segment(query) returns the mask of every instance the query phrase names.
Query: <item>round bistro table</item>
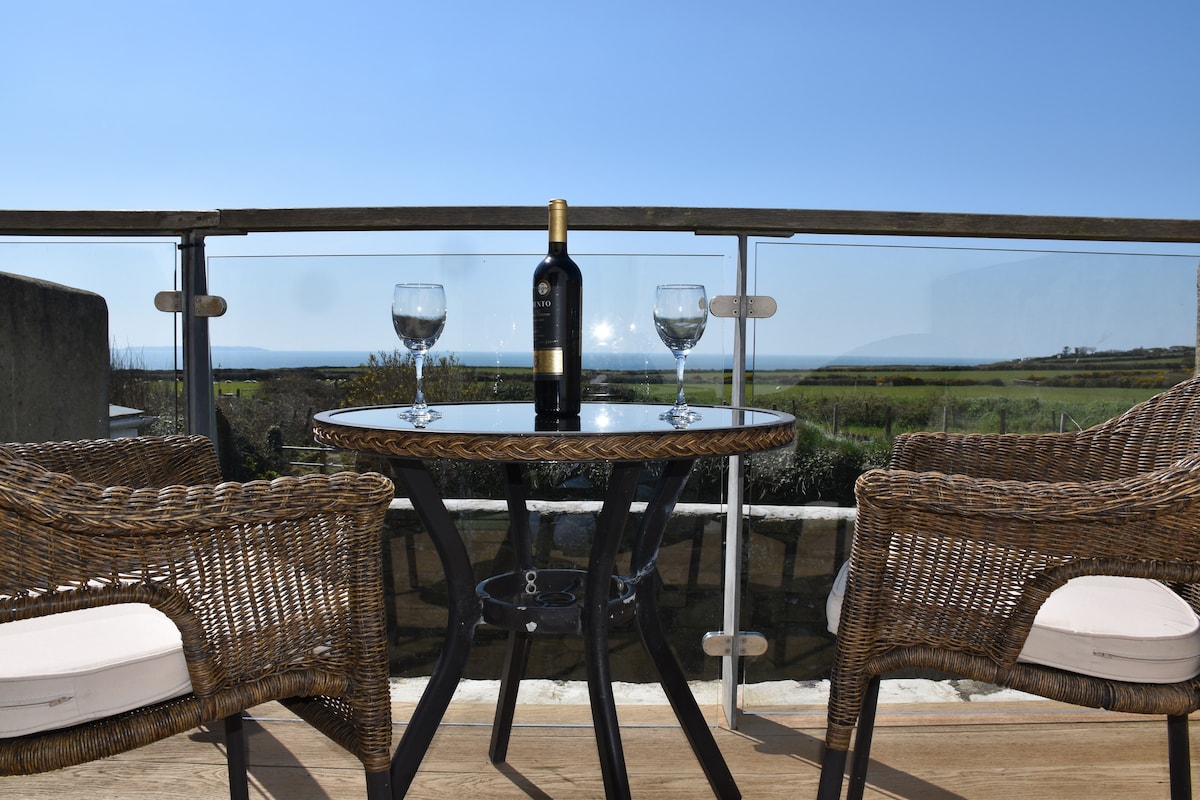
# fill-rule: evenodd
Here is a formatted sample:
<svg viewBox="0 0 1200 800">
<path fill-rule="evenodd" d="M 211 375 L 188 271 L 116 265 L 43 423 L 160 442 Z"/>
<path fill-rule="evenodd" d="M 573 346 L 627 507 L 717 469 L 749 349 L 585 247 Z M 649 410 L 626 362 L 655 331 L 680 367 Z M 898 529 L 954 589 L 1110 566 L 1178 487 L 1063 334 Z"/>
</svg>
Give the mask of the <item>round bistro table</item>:
<svg viewBox="0 0 1200 800">
<path fill-rule="evenodd" d="M 590 700 L 606 798 L 629 798 L 630 792 L 611 684 L 608 625 L 633 618 L 674 712 L 717 798 L 734 800 L 741 795 L 664 635 L 654 591 L 657 553 L 669 518 L 697 458 L 750 453 L 781 447 L 794 441 L 794 418 L 786 413 L 749 408 L 693 406 L 701 417 L 680 428 L 658 418 L 668 405 L 585 402 L 577 421 L 540 421 L 529 403 L 447 403 L 436 406 L 443 416 L 419 428 L 399 417 L 402 405 L 352 408 L 316 413 L 312 427 L 316 441 L 340 449 L 387 458 L 432 540 L 443 565 L 448 593 L 448 623 L 442 652 L 392 760 L 392 789 L 397 798 L 406 794 L 464 672 L 475 628 L 482 621 L 511 631 L 489 755 L 494 762 L 505 761 L 518 688 L 527 662 L 531 636 L 541 633 L 577 633 L 583 637 Z M 611 470 L 586 570 L 534 569 L 522 465 L 532 462 L 610 462 Z M 504 464 L 510 531 L 518 569 L 475 584 L 468 551 L 424 462 L 439 459 L 498 462 Z M 617 552 L 641 475 L 647 462 L 665 462 L 634 540 L 629 575 L 614 575 Z"/>
</svg>

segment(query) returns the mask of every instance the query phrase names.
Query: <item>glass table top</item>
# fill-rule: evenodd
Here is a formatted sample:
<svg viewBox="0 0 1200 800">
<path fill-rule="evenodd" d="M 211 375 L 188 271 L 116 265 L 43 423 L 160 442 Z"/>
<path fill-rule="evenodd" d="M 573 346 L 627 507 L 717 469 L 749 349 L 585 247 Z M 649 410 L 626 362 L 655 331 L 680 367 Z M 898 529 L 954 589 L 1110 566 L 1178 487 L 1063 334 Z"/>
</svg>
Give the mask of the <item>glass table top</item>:
<svg viewBox="0 0 1200 800">
<path fill-rule="evenodd" d="M 579 435 L 670 431 L 676 429 L 672 422 L 658 418 L 672 406 L 665 404 L 605 403 L 583 403 L 578 419 L 560 420 L 537 418 L 532 403 L 443 403 L 430 406 L 443 416 L 420 427 L 398 416 L 408 406 L 385 406 L 353 408 L 322 412 L 317 418 L 334 424 L 383 430 L 390 429 L 438 433 L 530 435 L 552 433 Z M 686 424 L 679 430 L 706 430 L 777 423 L 790 416 L 779 412 L 728 407 L 691 406 L 701 417 Z"/>
</svg>

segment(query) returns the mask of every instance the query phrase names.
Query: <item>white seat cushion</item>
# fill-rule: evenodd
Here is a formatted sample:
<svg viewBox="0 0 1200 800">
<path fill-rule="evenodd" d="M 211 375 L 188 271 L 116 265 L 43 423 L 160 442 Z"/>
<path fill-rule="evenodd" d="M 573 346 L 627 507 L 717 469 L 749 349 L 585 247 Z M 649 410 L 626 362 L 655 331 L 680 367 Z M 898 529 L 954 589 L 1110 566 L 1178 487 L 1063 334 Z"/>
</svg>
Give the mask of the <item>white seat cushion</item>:
<svg viewBox="0 0 1200 800">
<path fill-rule="evenodd" d="M 847 587 L 849 560 L 841 566 L 836 575 L 830 592 L 826 601 L 826 609 L 827 627 L 830 633 L 836 635 L 838 630 L 843 602 Z"/>
<path fill-rule="evenodd" d="M 0 737 L 13 737 L 78 724 L 175 697 L 192 691 L 179 630 L 167 616 L 145 604 L 118 604 L 0 624 Z"/>
<path fill-rule="evenodd" d="M 1018 660 L 1102 678 L 1141 683 L 1170 683 L 1188 680 L 1200 674 L 1200 619 L 1184 600 L 1159 581 L 1113 576 L 1086 576 L 1072 580 L 1052 593 L 1040 610 Z M 836 635 L 848 570 L 848 562 L 839 571 L 827 601 L 827 626 Z"/>
<path fill-rule="evenodd" d="M 1110 679 L 1149 683 L 1172 683 L 1190 679 L 1200 673 L 1200 622 L 1189 604 L 1159 581 L 1113 576 L 1088 576 L 1075 579 L 1052 593 L 1040 609 L 1018 660 Z"/>
</svg>

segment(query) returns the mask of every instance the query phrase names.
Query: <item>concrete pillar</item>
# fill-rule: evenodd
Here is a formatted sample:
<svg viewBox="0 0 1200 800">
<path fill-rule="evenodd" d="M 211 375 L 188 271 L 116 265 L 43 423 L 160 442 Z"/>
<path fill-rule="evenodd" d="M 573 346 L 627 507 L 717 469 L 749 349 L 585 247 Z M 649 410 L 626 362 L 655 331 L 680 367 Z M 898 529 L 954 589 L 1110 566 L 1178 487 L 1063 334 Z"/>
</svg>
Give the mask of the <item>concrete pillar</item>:
<svg viewBox="0 0 1200 800">
<path fill-rule="evenodd" d="M 107 304 L 100 295 L 40 280 L 0 272 L 0 441 L 24 442 L 98 438 L 108 437 L 108 400 L 110 360 Z"/>
</svg>

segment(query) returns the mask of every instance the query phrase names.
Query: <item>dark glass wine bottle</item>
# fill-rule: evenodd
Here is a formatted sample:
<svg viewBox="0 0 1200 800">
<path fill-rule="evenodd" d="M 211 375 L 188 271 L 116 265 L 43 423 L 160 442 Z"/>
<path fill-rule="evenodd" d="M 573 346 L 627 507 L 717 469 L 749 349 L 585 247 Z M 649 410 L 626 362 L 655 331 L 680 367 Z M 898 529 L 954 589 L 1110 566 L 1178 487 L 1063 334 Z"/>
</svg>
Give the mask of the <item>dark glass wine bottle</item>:
<svg viewBox="0 0 1200 800">
<path fill-rule="evenodd" d="M 536 267 L 533 278 L 533 374 L 535 413 L 540 416 L 558 418 L 579 415 L 581 398 L 582 307 L 582 276 L 579 268 L 567 253 L 567 205 L 565 200 L 556 199 L 549 202 L 549 243 L 547 257 Z"/>
</svg>

